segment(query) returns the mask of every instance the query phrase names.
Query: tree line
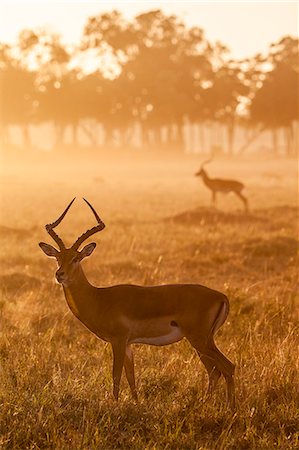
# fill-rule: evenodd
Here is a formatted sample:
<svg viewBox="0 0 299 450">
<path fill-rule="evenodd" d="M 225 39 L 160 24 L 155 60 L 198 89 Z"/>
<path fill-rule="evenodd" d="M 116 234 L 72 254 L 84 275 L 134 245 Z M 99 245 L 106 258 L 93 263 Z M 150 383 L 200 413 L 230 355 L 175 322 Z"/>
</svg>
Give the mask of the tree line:
<svg viewBox="0 0 299 450">
<path fill-rule="evenodd" d="M 286 153 L 291 154 L 296 152 L 296 129 L 298 121 L 298 76 L 299 72 L 298 39 L 288 35 L 270 45 L 267 56 L 259 54 L 243 60 L 229 59 L 229 50 L 220 42 L 212 43 L 208 41 L 203 30 L 198 27 L 187 27 L 181 19 L 174 15 L 165 15 L 160 9 L 143 13 L 128 22 L 117 10 L 87 18 L 79 46 L 65 46 L 58 35 L 43 29 L 21 31 L 16 45 L 0 43 L 1 133 L 4 143 L 9 144 L 9 127 L 17 126 L 22 129 L 24 146 L 31 148 L 29 124 L 54 123 L 56 148 L 63 147 L 66 127 L 72 131 L 72 145 L 78 146 L 78 132 L 84 132 L 91 145 L 107 148 L 117 144 L 126 147 L 133 145 L 137 129 L 142 148 L 162 148 L 166 145 L 173 150 L 181 150 L 185 124 L 195 124 L 199 127 L 220 125 L 225 131 L 226 152 L 234 152 L 236 127 L 242 125 L 247 131 L 247 139 L 240 152 L 265 130 L 271 130 L 274 151 L 278 150 L 278 132 L 283 131 Z M 101 143 L 95 131 L 95 124 L 101 131 Z"/>
</svg>

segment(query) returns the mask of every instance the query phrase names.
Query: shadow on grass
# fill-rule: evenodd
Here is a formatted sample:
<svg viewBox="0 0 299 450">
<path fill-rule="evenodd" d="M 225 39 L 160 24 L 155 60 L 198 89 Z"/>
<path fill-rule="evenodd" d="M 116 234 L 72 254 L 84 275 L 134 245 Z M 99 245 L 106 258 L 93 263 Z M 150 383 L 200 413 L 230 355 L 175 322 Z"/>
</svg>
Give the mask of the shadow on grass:
<svg viewBox="0 0 299 450">
<path fill-rule="evenodd" d="M 15 294 L 19 291 L 29 291 L 38 289 L 41 285 L 41 281 L 37 278 L 20 272 L 14 272 L 16 273 L 1 275 L 0 280 L 1 291 L 11 294 Z"/>
<path fill-rule="evenodd" d="M 229 224 L 234 223 L 245 223 L 247 224 L 253 222 L 266 222 L 266 217 L 261 217 L 251 213 L 237 212 L 226 212 L 219 210 L 215 208 L 208 208 L 202 207 L 192 210 L 188 210 L 178 214 L 171 217 L 165 218 L 167 220 L 184 225 L 200 225 L 202 226 L 207 224 L 214 225 L 220 223 L 225 223 Z"/>
<path fill-rule="evenodd" d="M 239 224 L 246 225 L 254 223 L 266 224 L 270 223 L 277 228 L 281 227 L 283 223 L 287 223 L 290 221 L 296 221 L 298 216 L 298 208 L 285 205 L 287 206 L 274 207 L 262 209 L 254 210 L 247 213 L 243 212 L 227 212 L 219 210 L 215 208 L 202 207 L 192 210 L 188 210 L 173 216 L 164 219 L 164 220 L 188 226 L 193 225 L 199 226 L 222 224 Z"/>
<path fill-rule="evenodd" d="M 284 236 L 275 236 L 267 240 L 258 238 L 259 239 L 253 239 L 246 241 L 243 247 L 244 252 L 245 252 L 252 257 L 257 258 L 269 257 L 286 258 L 295 257 L 299 249 L 299 244 L 297 240 L 293 238 Z"/>
</svg>

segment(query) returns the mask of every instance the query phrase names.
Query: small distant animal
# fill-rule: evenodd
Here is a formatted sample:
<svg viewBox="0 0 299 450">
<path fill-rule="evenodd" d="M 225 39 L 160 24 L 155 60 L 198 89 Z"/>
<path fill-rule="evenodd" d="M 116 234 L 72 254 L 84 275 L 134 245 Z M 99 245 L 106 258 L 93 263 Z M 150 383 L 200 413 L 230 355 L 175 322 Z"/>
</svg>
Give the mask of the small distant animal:
<svg viewBox="0 0 299 450">
<path fill-rule="evenodd" d="M 193 284 L 160 285 L 154 286 L 120 285 L 105 287 L 96 287 L 90 284 L 85 275 L 80 261 L 91 255 L 97 243 L 89 243 L 79 250 L 83 243 L 94 234 L 101 231 L 105 226 L 92 205 L 86 199 L 85 201 L 92 211 L 97 222 L 96 225 L 81 235 L 70 248 L 66 248 L 62 240 L 54 230 L 60 223 L 74 201 L 74 198 L 58 219 L 45 228 L 57 245 L 58 249 L 49 244 L 39 243 L 42 250 L 47 256 L 56 259 L 59 267 L 56 273 L 56 280 L 62 284 L 66 300 L 73 314 L 92 332 L 98 337 L 112 344 L 113 356 L 113 394 L 117 401 L 119 394 L 119 388 L 123 367 L 134 399 L 137 400 L 137 392 L 135 382 L 133 353 L 131 344 L 142 344 L 162 346 L 177 342 L 186 337 L 194 348 L 205 367 L 209 378 L 208 395 L 213 392 L 219 379 L 222 375 L 226 382 L 228 404 L 233 408 L 235 404 L 234 373 L 234 365 L 217 347 L 214 341 L 214 335 L 227 319 L 229 308 L 229 301 L 224 294 L 201 285 Z"/>
<path fill-rule="evenodd" d="M 207 172 L 204 168 L 205 165 L 212 161 L 212 159 L 208 159 L 202 163 L 200 169 L 195 175 L 201 177 L 205 185 L 211 190 L 212 194 L 212 205 L 215 206 L 216 202 L 216 195 L 218 192 L 227 193 L 232 192 L 236 194 L 237 196 L 243 203 L 245 211 L 248 211 L 248 201 L 246 197 L 241 193 L 244 188 L 244 184 L 240 182 L 235 180 L 215 178 L 210 178 Z"/>
</svg>

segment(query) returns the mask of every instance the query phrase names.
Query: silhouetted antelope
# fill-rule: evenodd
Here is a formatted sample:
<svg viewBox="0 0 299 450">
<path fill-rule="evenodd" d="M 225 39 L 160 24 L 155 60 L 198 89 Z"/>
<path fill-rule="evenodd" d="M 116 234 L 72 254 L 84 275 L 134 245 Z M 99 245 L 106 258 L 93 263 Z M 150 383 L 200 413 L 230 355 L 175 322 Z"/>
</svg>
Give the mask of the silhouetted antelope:
<svg viewBox="0 0 299 450">
<path fill-rule="evenodd" d="M 213 159 L 210 159 L 203 162 L 199 170 L 195 175 L 201 177 L 205 185 L 211 190 L 212 194 L 212 202 L 213 206 L 215 205 L 217 192 L 227 193 L 232 192 L 236 194 L 241 200 L 243 202 L 245 211 L 249 210 L 248 209 L 248 202 L 246 198 L 242 193 L 242 191 L 244 188 L 244 184 L 240 182 L 235 180 L 214 178 L 210 178 L 207 173 L 203 166 L 210 162 Z"/>
</svg>

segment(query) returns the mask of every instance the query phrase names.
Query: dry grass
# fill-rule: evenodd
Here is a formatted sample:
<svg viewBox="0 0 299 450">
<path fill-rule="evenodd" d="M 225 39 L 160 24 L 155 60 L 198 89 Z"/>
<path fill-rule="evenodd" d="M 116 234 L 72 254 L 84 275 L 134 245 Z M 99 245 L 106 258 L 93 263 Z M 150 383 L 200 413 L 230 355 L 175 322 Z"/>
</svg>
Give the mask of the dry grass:
<svg viewBox="0 0 299 450">
<path fill-rule="evenodd" d="M 247 185 L 252 212 L 243 215 L 239 201 L 233 197 L 221 198 L 217 212 L 209 208 L 209 192 L 192 176 L 198 165 L 192 158 L 178 163 L 156 163 L 138 161 L 129 165 L 100 161 L 93 165 L 70 165 L 68 177 L 59 164 L 8 166 L 1 182 L 2 201 L 0 231 L 1 246 L 0 355 L 0 447 L 4 449 L 184 449 L 294 449 L 299 447 L 298 318 L 298 296 L 297 259 L 298 252 L 296 174 L 294 162 L 270 162 L 258 165 L 251 162 L 222 164 L 224 175 L 233 176 L 238 172 Z M 236 364 L 237 412 L 233 414 L 226 410 L 224 384 L 220 382 L 217 393 L 209 403 L 202 402 L 207 380 L 202 366 L 190 345 L 185 341 L 163 348 L 136 346 L 135 352 L 137 379 L 140 402 L 137 406 L 131 400 L 128 387 L 123 379 L 121 397 L 117 405 L 111 398 L 111 352 L 109 346 L 89 334 L 67 309 L 60 286 L 53 283 L 54 263 L 44 257 L 36 244 L 41 240 L 49 240 L 42 227 L 45 223 L 54 219 L 72 196 L 77 194 L 86 196 L 97 208 L 108 228 L 96 238 L 100 245 L 84 267 L 93 284 L 106 285 L 124 282 L 146 284 L 181 282 L 196 282 L 224 291 L 231 300 L 231 314 L 216 338 L 218 345 Z M 89 225 L 93 217 L 79 200 L 59 230 L 69 243 Z M 263 176 L 266 171 L 279 175 L 274 184 Z M 221 174 L 220 163 L 210 170 L 217 176 Z"/>
</svg>

